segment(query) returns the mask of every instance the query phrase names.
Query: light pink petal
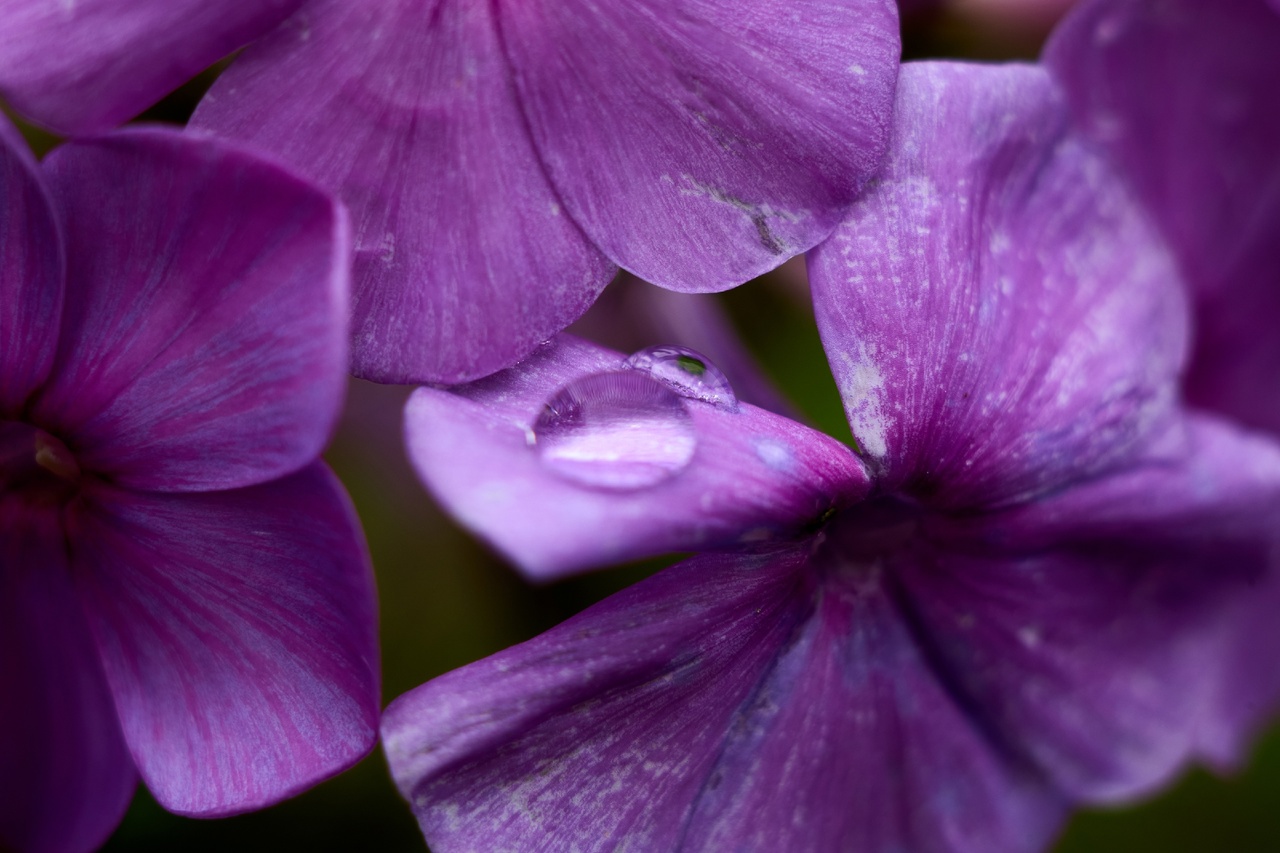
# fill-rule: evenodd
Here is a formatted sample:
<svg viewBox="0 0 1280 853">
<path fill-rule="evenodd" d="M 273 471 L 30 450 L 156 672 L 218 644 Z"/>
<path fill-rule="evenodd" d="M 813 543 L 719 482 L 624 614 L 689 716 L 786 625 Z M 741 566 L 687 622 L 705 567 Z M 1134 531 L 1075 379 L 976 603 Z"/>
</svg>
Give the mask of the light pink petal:
<svg viewBox="0 0 1280 853">
<path fill-rule="evenodd" d="M 1109 469 L 1137 454 L 1169 423 L 1187 336 L 1186 308 L 1174 265 L 1119 181 L 1083 141 L 1072 135 L 1064 105 L 1046 73 L 1036 67 L 921 63 L 905 65 L 902 73 L 894 139 L 884 169 L 835 235 L 811 255 L 809 267 L 819 328 L 860 450 L 887 489 L 939 507 L 992 506 L 1032 497 Z"/>
<path fill-rule="evenodd" d="M 1203 749 L 1220 761 L 1239 758 L 1248 736 L 1280 695 L 1274 631 L 1242 616 L 1280 567 L 1280 447 L 1212 421 L 1192 421 L 1186 459 L 1142 466 L 1080 486 L 1016 511 L 954 521 L 954 529 L 932 531 L 942 541 L 931 564 L 923 559 L 902 567 L 904 583 L 943 662 L 999 729 L 1015 738 L 1062 788 L 1077 797 L 1098 801 L 1127 799 L 1162 784 Z"/>
<path fill-rule="evenodd" d="M 103 843 L 122 817 L 136 785 L 136 772 L 126 749 L 97 654 L 69 576 L 62 524 L 53 510 L 32 511 L 13 495 L 0 495 L 0 733 L 0 849 L 17 853 L 87 853 Z"/>
<path fill-rule="evenodd" d="M 700 550 L 790 539 L 820 521 L 831 509 L 860 499 L 870 489 L 867 475 L 845 446 L 795 422 L 745 404 L 733 409 L 695 400 L 685 402 L 696 444 L 689 464 L 669 478 L 650 486 L 628 489 L 596 488 L 561 476 L 545 464 L 530 436 L 545 403 L 563 386 L 577 378 L 623 368 L 621 355 L 563 336 L 516 367 L 488 379 L 450 391 L 420 387 L 406 407 L 405 432 L 411 460 L 426 485 L 455 517 L 497 547 L 531 577 L 545 579 L 613 562 L 681 550 Z"/>
<path fill-rule="evenodd" d="M 150 128 L 62 146 L 48 158 L 45 168 L 65 225 L 69 257 L 68 291 L 55 370 L 35 407 L 40 423 L 66 437 L 81 466 L 132 487 L 166 490 L 200 490 L 236 487 L 263 481 L 297 469 L 314 459 L 329 437 L 345 389 L 347 249 L 346 218 L 326 195 L 276 166 L 212 140 Z"/>
<path fill-rule="evenodd" d="M 60 314 L 65 271 L 62 241 L 52 207 L 34 160 L 20 135 L 4 116 L 0 114 L 0 418 L 15 417 L 33 390 L 45 379 L 52 364 L 57 338 L 56 330 Z"/>
<path fill-rule="evenodd" d="M 373 579 L 356 517 L 335 478 L 318 463 L 281 481 L 234 491 L 187 495 L 148 495 L 99 487 L 74 519 L 73 564 L 129 745 L 148 788 L 167 809 L 184 814 L 212 816 L 242 812 L 274 803 L 345 769 L 363 756 L 374 744 L 379 688 Z"/>
<path fill-rule="evenodd" d="M 615 271 L 568 216 L 544 175 L 527 132 L 495 27 L 493 4 L 456 0 L 360 2 L 314 0 L 284 27 L 249 50 L 219 79 L 194 115 L 194 125 L 256 144 L 340 195 L 352 211 L 355 244 L 353 363 L 356 375 L 384 382 L 466 381 L 511 365 L 582 314 Z"/>
<path fill-rule="evenodd" d="M 766 557 L 706 556 L 684 563 L 619 594 L 530 642 L 434 680 L 391 704 L 383 720 L 384 741 L 394 777 L 412 805 L 433 851 L 675 850 L 1028 851 L 1038 849 L 1059 819 L 1056 798 L 1002 758 L 937 681 L 882 588 L 819 576 L 807 568 L 807 554 L 796 552 Z"/>
<path fill-rule="evenodd" d="M 810 248 L 830 233 L 880 161 L 887 140 L 900 48 L 896 5 L 888 0 L 607 0 L 503 0 L 497 4 L 500 31 L 531 133 L 548 172 L 573 217 L 609 258 L 648 281 L 681 291 L 721 290 L 741 283 Z"/>
<path fill-rule="evenodd" d="M 0 92 L 18 111 L 64 136 L 101 132 L 136 115 L 195 74 L 281 22 L 304 0 L 76 0 L 67 3 L 48 0 L 0 0 Z"/>
<path fill-rule="evenodd" d="M 1280 433 L 1280 336 L 1273 332 L 1280 309 L 1280 111 L 1280 9 L 1261 0 L 1111 0 L 1084 3 L 1058 29 L 1046 50 L 1046 63 L 1062 83 L 1079 126 L 1112 157 L 1118 174 L 1134 188 L 1165 235 L 1197 295 L 1197 337 L 1186 390 L 1194 403 Z"/>
</svg>

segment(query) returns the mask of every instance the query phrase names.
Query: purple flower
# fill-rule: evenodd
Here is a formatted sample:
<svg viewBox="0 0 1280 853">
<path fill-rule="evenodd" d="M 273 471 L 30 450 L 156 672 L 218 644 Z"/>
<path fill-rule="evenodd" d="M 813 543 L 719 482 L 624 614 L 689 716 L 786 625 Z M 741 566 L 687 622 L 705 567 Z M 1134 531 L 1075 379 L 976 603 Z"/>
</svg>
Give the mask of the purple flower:
<svg viewBox="0 0 1280 853">
<path fill-rule="evenodd" d="M 339 483 L 317 458 L 341 405 L 346 361 L 345 295 L 349 252 L 345 215 L 326 195 L 275 167 L 206 139 L 142 129 L 60 147 L 38 167 L 10 125 L 0 122 L 0 648 L 0 848 L 24 852 L 89 850 L 99 845 L 121 817 L 140 775 L 163 806 L 185 815 L 217 816 L 255 809 L 291 795 L 349 766 L 372 748 L 379 694 L 373 582 L 358 522 Z"/>
<path fill-rule="evenodd" d="M 1088 136 L 1105 149 L 1120 176 L 1128 181 L 1168 240 L 1196 302 L 1196 337 L 1186 385 L 1191 402 L 1280 435 L 1280 311 L 1280 108 L 1280 4 L 1263 0 L 1228 0 L 1212 4 L 1188 0 L 1097 0 L 1084 4 L 1047 47 L 1046 60 L 1066 90 L 1075 118 Z"/>
<path fill-rule="evenodd" d="M 1178 405 L 1188 326 L 1184 291 L 1167 249 L 1127 190 L 1070 122 L 1065 102 L 1046 72 L 1031 66 L 904 65 L 888 161 L 849 219 L 809 257 L 817 319 L 859 451 L 730 397 L 713 368 L 687 352 L 625 366 L 622 356 L 564 338 L 510 371 L 453 391 L 419 388 L 405 413 L 412 462 L 441 501 L 535 579 L 668 550 L 702 552 L 526 643 L 437 679 L 395 701 L 382 720 L 387 757 L 434 851 L 691 850 L 1028 851 L 1045 845 L 1070 804 L 1120 801 L 1153 790 L 1193 758 L 1234 759 L 1278 680 L 1270 647 L 1242 655 L 1239 617 L 1270 566 L 1280 511 L 1280 447 Z"/>
<path fill-rule="evenodd" d="M 263 147 L 342 197 L 352 211 L 354 228 L 353 367 L 357 375 L 382 381 L 464 381 L 510 365 L 582 314 L 621 265 L 656 285 L 689 292 L 733 287 L 816 244 L 834 229 L 884 153 L 900 48 L 894 0 L 556 0 L 499 2 L 310 0 L 282 25 L 250 46 L 219 79 L 193 117 L 193 124 Z M 0 35 L 0 90 L 36 119 L 70 132 L 121 120 L 252 31 L 264 34 L 289 4 L 250 5 L 240 0 L 81 0 L 71 9 L 51 10 L 45 0 L 7 0 L 6 32 Z M 97 99 L 99 113 L 83 115 L 84 90 L 116 79 Z M 141 50 L 101 56 L 106 45 L 132 46 L 156 37 Z M 132 88 L 137 66 L 158 77 Z"/>
</svg>

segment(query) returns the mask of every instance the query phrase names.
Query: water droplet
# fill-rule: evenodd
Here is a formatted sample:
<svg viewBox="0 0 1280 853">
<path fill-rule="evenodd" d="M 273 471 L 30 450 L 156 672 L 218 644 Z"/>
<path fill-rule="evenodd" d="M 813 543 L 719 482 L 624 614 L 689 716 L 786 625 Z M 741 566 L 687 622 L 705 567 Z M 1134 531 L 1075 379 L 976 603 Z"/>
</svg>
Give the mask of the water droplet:
<svg viewBox="0 0 1280 853">
<path fill-rule="evenodd" d="M 645 372 L 676 390 L 682 396 L 729 408 L 737 408 L 736 397 L 728 380 L 721 371 L 704 356 L 694 350 L 685 347 L 664 345 L 645 348 L 631 355 L 625 363 L 628 367 Z"/>
<path fill-rule="evenodd" d="M 685 469 L 694 455 L 696 438 L 691 418 L 680 396 L 645 372 L 627 370 L 595 374 L 577 379 L 562 388 L 549 400 L 533 426 L 535 446 L 542 462 L 558 475 L 589 486 L 611 489 L 635 489 L 659 484 Z"/>
</svg>

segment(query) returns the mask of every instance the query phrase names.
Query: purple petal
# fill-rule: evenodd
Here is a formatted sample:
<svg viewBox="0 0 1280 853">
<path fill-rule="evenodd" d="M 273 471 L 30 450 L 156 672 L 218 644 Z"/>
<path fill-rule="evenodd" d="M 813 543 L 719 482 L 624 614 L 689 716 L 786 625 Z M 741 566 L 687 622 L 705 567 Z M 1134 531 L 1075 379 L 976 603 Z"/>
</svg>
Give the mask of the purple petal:
<svg viewBox="0 0 1280 853">
<path fill-rule="evenodd" d="M 1280 448 L 1207 420 L 1191 424 L 1189 452 L 1183 463 L 1151 465 L 1092 482 L 1020 510 L 956 522 L 947 536 L 970 536 L 968 548 L 938 546 L 932 558 L 906 562 L 899 569 L 926 633 L 956 681 L 1001 731 L 1011 734 L 1061 787 L 1075 797 L 1107 802 L 1143 793 L 1166 781 L 1203 747 L 1219 758 L 1236 749 L 1261 716 L 1259 705 L 1280 695 L 1274 645 L 1258 645 L 1275 631 L 1244 638 L 1242 631 L 1257 629 L 1240 618 L 1273 566 L 1280 512 Z M 973 548 L 973 536 L 999 546 L 993 551 Z M 1242 644 L 1235 670 L 1230 646 Z"/>
<path fill-rule="evenodd" d="M 1065 109 L 1047 75 L 1035 67 L 922 63 L 903 67 L 893 145 L 877 182 L 834 236 L 810 257 L 816 316 L 856 440 L 885 488 L 937 506 L 992 506 L 1034 496 L 1103 471 L 1144 450 L 1148 438 L 1166 428 L 1185 345 L 1185 305 L 1171 261 L 1137 209 L 1101 161 L 1069 131 Z"/>
<path fill-rule="evenodd" d="M 1017 851 L 1039 849 L 1058 818 L 1054 798 L 1001 759 L 934 678 L 881 588 L 819 578 L 807 569 L 807 554 L 796 552 L 766 557 L 705 556 L 682 564 L 611 598 L 541 637 L 435 680 L 392 703 L 383 719 L 384 741 L 393 773 L 434 850 L 812 850 Z"/>
<path fill-rule="evenodd" d="M 304 0 L 76 0 L 70 3 L 41 0 L 1 0 L 0 15 L 6 24 L 0 31 L 0 91 L 18 111 L 64 136 L 100 132 L 127 120 L 200 71 L 284 20 Z"/>
<path fill-rule="evenodd" d="M 1261 0 L 1230 0 L 1209 4 L 1193 0 L 1115 0 L 1085 3 L 1063 23 L 1046 50 L 1046 62 L 1063 84 L 1076 119 L 1089 137 L 1102 145 L 1162 229 L 1199 298 L 1195 355 L 1187 385 L 1189 397 L 1197 404 L 1226 413 L 1253 425 L 1280 432 L 1280 339 L 1273 332 L 1280 311 L 1280 159 L 1280 114 L 1275 103 L 1280 87 L 1280 14 Z"/>
<path fill-rule="evenodd" d="M 40 421 L 68 437 L 81 465 L 130 487 L 165 490 L 206 490 L 250 485 L 296 470 L 316 457 L 329 436 L 345 390 L 347 243 L 345 216 L 325 195 L 274 166 L 212 141 L 159 130 L 143 130 L 61 147 L 45 163 L 66 229 L 69 263 L 68 292 L 55 371 L 35 407 Z"/>
<path fill-rule="evenodd" d="M 812 247 L 836 226 L 880 160 L 886 144 L 900 50 L 896 4 L 887 0 L 760 0 L 748 4 L 718 0 L 634 0 L 530 2 L 500 1 L 498 22 L 528 123 L 545 167 L 571 215 L 610 259 L 649 281 L 681 291 L 721 290 L 741 283 Z"/>
<path fill-rule="evenodd" d="M 136 785 L 136 774 L 124 742 L 98 657 L 69 577 L 63 531 L 55 511 L 32 511 L 12 495 L 0 495 L 0 666 L 0 786 L 0 849 L 17 853 L 83 853 L 98 848 L 122 818 Z"/>
<path fill-rule="evenodd" d="M 815 523 L 834 507 L 860 499 L 870 487 L 865 472 L 843 445 L 794 422 L 745 404 L 735 409 L 689 400 L 684 405 L 692 420 L 696 446 L 691 463 L 673 477 L 648 488 L 603 490 L 565 479 L 546 466 L 528 436 L 546 401 L 571 379 L 622 368 L 622 356 L 564 336 L 515 368 L 453 392 L 426 388 L 416 390 L 406 409 L 406 436 L 410 457 L 421 478 L 451 513 L 517 563 L 530 577 L 545 579 L 602 564 L 675 551 L 732 546 L 739 543 L 787 539 Z"/>
<path fill-rule="evenodd" d="M 281 800 L 346 768 L 365 755 L 374 742 L 379 692 L 373 579 L 356 518 L 336 479 L 319 463 L 283 480 L 236 491 L 186 495 L 141 494 L 101 487 L 75 519 L 72 542 L 74 567 L 128 742 L 147 786 L 166 808 L 183 814 L 214 816 L 246 811 Z"/>
<path fill-rule="evenodd" d="M 454 1 L 353 3 L 342 0 L 315 0 L 287 25 L 246 52 L 217 82 L 193 117 L 193 124 L 248 141 L 277 155 L 341 196 L 352 210 L 356 252 L 353 297 L 354 370 L 359 376 L 385 382 L 466 381 L 511 365 L 582 314 L 615 272 L 567 215 L 543 173 L 525 126 L 495 28 L 492 4 Z"/>
<path fill-rule="evenodd" d="M 61 237 L 48 194 L 38 173 L 38 168 L 23 139 L 5 117 L 0 114 L 0 418 L 16 416 L 31 393 L 45 379 L 52 364 L 58 336 L 49 332 L 56 328 L 61 309 L 65 270 Z"/>
</svg>

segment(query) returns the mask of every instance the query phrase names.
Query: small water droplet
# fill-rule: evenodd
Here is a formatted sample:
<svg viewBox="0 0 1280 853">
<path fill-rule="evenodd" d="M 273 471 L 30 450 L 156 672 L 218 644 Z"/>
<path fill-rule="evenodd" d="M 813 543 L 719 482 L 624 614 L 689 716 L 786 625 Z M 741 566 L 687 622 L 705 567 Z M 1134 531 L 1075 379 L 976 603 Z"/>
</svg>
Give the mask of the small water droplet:
<svg viewBox="0 0 1280 853">
<path fill-rule="evenodd" d="M 693 458 L 696 438 L 692 420 L 680 396 L 645 372 L 627 370 L 594 374 L 574 380 L 553 394 L 534 424 L 535 446 L 542 462 L 558 475 L 588 486 L 612 489 L 634 489 L 657 485 L 683 470 Z"/>
<path fill-rule="evenodd" d="M 682 396 L 729 408 L 737 408 L 737 400 L 729 381 L 721 371 L 704 356 L 694 350 L 680 346 L 664 345 L 645 348 L 631 355 L 626 362 L 627 367 L 644 372 L 675 389 Z"/>
</svg>

